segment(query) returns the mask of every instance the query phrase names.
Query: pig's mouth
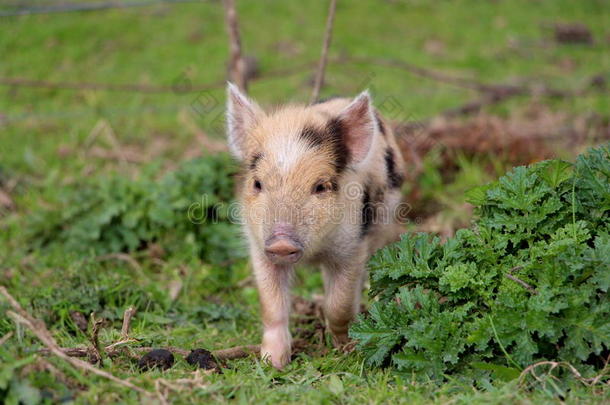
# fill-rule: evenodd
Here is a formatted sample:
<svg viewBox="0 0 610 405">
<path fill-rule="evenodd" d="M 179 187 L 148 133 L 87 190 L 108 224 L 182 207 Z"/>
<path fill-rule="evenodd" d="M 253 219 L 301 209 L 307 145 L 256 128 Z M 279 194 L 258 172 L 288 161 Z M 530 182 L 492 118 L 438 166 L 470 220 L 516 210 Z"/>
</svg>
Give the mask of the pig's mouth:
<svg viewBox="0 0 610 405">
<path fill-rule="evenodd" d="M 276 233 L 265 241 L 265 254 L 271 262 L 277 265 L 289 265 L 298 262 L 303 256 L 303 244 L 287 233 Z"/>
</svg>

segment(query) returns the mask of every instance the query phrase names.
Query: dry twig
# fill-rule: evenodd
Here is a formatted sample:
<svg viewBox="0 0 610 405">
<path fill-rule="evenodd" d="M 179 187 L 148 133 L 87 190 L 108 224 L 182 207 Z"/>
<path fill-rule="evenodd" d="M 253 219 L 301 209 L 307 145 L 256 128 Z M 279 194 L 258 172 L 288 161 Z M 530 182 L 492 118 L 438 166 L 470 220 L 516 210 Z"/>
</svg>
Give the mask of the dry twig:
<svg viewBox="0 0 610 405">
<path fill-rule="evenodd" d="M 525 288 L 529 291 L 536 295 L 538 292 L 535 288 L 524 281 L 511 274 L 515 271 L 519 270 L 523 268 L 523 266 L 516 266 L 512 268 L 511 268 L 508 273 L 505 274 L 506 277 L 519 284 Z"/>
<path fill-rule="evenodd" d="M 320 91 L 324 81 L 324 77 L 328 56 L 328 50 L 332 39 L 332 35 L 336 6 L 336 0 L 330 0 L 328 15 L 326 25 L 324 40 L 320 59 L 317 71 L 310 101 L 310 105 L 314 103 L 318 100 Z"/>
<path fill-rule="evenodd" d="M 0 346 L 4 345 L 13 335 L 13 332 L 11 331 L 7 333 L 1 338 L 0 339 Z"/>
<path fill-rule="evenodd" d="M 133 307 L 128 307 L 124 312 L 122 327 L 121 332 L 121 336 L 122 340 L 126 340 L 129 339 L 129 333 L 131 325 L 131 320 L 135 314 L 137 310 Z"/>
<path fill-rule="evenodd" d="M 247 93 L 246 63 L 242 55 L 240 35 L 238 26 L 237 15 L 234 0 L 224 0 L 225 18 L 230 44 L 230 51 L 229 70 L 230 78 L 238 87 L 242 92 Z"/>
<path fill-rule="evenodd" d="M 102 359 L 103 353 L 100 347 L 99 338 L 99 333 L 103 320 L 95 318 L 95 314 L 92 312 L 90 316 L 91 330 L 91 334 L 89 338 L 92 345 L 92 352 L 89 361 L 94 364 L 100 363 Z"/>
<path fill-rule="evenodd" d="M 246 345 L 244 346 L 238 346 L 231 348 L 212 351 L 212 355 L 218 360 L 230 360 L 234 359 L 247 357 L 251 355 L 258 355 L 260 351 L 260 345 Z"/>
<path fill-rule="evenodd" d="M 538 294 L 537 290 L 533 287 L 524 281 L 511 274 L 507 273 L 504 276 L 516 282 L 525 288 L 533 294 Z"/>
<path fill-rule="evenodd" d="M 523 384 L 527 376 L 531 375 L 538 383 L 545 384 L 545 377 L 549 377 L 552 379 L 557 380 L 556 376 L 552 375 L 552 371 L 558 368 L 562 368 L 566 369 L 581 383 L 586 386 L 592 386 L 598 384 L 602 378 L 607 377 L 610 370 L 608 368 L 608 359 L 606 365 L 597 376 L 590 378 L 584 378 L 580 372 L 572 365 L 566 362 L 546 361 L 538 362 L 528 366 L 522 371 L 519 377 L 519 383 Z M 544 376 L 537 374 L 536 370 L 543 366 L 549 366 L 549 368 Z M 605 384 L 610 385 L 610 378 Z"/>
<path fill-rule="evenodd" d="M 111 254 L 101 255 L 96 258 L 97 261 L 116 260 L 123 261 L 127 263 L 138 272 L 142 271 L 140 264 L 134 258 L 128 254 L 124 253 L 113 253 Z"/>
<path fill-rule="evenodd" d="M 62 350 L 50 333 L 43 322 L 34 318 L 26 311 L 21 306 L 12 296 L 4 286 L 0 286 L 0 294 L 5 297 L 14 311 L 10 310 L 6 313 L 16 321 L 24 325 L 31 330 L 34 334 L 47 348 L 49 352 L 65 361 L 74 367 L 94 374 L 107 379 L 115 383 L 138 392 L 151 398 L 151 393 L 138 386 L 124 379 L 121 379 L 105 371 L 101 370 L 82 360 L 71 357 Z"/>
</svg>

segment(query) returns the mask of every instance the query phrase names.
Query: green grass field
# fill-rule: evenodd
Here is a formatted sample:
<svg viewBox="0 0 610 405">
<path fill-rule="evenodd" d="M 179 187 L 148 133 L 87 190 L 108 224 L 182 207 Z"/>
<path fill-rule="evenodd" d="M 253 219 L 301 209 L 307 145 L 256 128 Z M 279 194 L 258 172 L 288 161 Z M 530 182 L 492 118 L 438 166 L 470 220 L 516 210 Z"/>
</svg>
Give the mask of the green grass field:
<svg viewBox="0 0 610 405">
<path fill-rule="evenodd" d="M 84 180 L 120 176 L 137 179 L 146 171 L 169 172 L 191 157 L 209 154 L 209 140 L 223 140 L 224 83 L 228 50 L 221 2 L 202 2 L 97 11 L 0 18 L 0 110 L 0 188 L 11 201 L 0 205 L 0 282 L 30 312 L 45 322 L 62 347 L 86 347 L 89 341 L 70 316 L 73 311 L 105 319 L 99 338 L 103 345 L 119 341 L 123 310 L 132 305 L 138 309 L 130 335 L 138 346 L 220 349 L 260 342 L 257 290 L 248 282 L 249 266 L 243 258 L 214 264 L 204 262 L 184 249 L 158 255 L 145 248 L 129 255 L 136 263 L 76 252 L 60 244 L 35 250 L 28 245 L 28 219 Z M 605 0 L 487 1 L 368 0 L 339 2 L 323 96 L 355 94 L 369 86 L 377 100 L 396 100 L 392 118 L 399 121 L 421 121 L 477 98 L 476 92 L 375 64 L 338 62 L 349 57 L 396 59 L 453 75 L 496 84 L 538 84 L 564 90 L 584 89 L 595 74 L 610 82 L 610 6 Z M 300 352 L 286 370 L 277 371 L 253 357 L 229 361 L 221 374 L 198 373 L 179 355 L 171 370 L 140 372 L 128 355 L 104 359 L 101 368 L 176 403 L 197 403 L 207 401 L 250 403 L 556 403 L 610 403 L 609 387 L 585 387 L 576 380 L 561 392 L 550 386 L 520 387 L 517 381 L 474 387 L 471 382 L 450 376 L 445 383 L 417 381 L 415 377 L 366 366 L 357 352 L 347 354 L 334 350 L 327 339 L 317 343 L 316 349 Z M 267 106 L 288 101 L 307 102 L 324 30 L 328 2 L 237 1 L 244 52 L 257 58 L 261 77 L 250 84 L 250 94 Z M 146 403 L 147 399 L 134 391 L 78 370 L 61 360 L 36 354 L 42 344 L 24 327 L 5 315 L 8 305 L 0 299 L 0 337 L 12 334 L 0 347 L 0 395 L 9 403 Z M 459 173 L 448 187 L 437 180 L 441 170 L 433 155 L 427 157 L 422 186 L 450 217 L 465 188 L 493 179 L 507 168 L 500 163 L 494 168 L 471 159 L 461 160 Z M 539 98 L 534 102 L 557 114 L 573 116 L 597 115 L 606 124 L 610 118 L 610 98 L 607 90 L 562 99 Z M 564 44 L 554 41 L 553 23 L 585 23 L 594 38 L 592 44 Z M 321 276 L 307 268 L 298 273 L 295 294 L 310 298 L 321 291 Z M 484 111 L 509 118 L 531 106 L 532 98 L 519 96 Z M 81 84 L 77 89 L 31 87 L 5 84 L 9 78 Z M 148 93 L 85 88 L 82 83 L 163 87 L 165 91 Z M 571 157 L 576 150 L 556 149 L 557 156 Z M 211 84 L 212 88 L 199 92 L 192 88 Z"/>
</svg>

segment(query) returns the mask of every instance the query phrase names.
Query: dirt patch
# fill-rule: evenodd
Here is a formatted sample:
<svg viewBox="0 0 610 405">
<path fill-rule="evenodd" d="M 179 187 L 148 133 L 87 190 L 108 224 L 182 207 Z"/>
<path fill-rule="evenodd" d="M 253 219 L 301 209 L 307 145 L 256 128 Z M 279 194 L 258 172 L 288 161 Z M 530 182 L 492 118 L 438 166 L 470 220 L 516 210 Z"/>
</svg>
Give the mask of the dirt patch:
<svg viewBox="0 0 610 405">
<path fill-rule="evenodd" d="M 554 35 L 556 42 L 560 43 L 575 44 L 593 44 L 593 37 L 589 28 L 584 23 L 572 23 L 568 24 L 564 23 L 565 24 L 556 24 L 554 28 Z"/>
<path fill-rule="evenodd" d="M 327 353 L 328 349 L 325 344 L 325 331 L 324 318 L 322 306 L 322 298 L 317 296 L 310 300 L 304 298 L 299 296 L 294 296 L 292 302 L 293 309 L 292 313 L 293 323 L 295 330 L 293 342 L 293 355 L 302 352 L 314 356 L 321 356 Z"/>
<path fill-rule="evenodd" d="M 468 119 L 456 119 L 436 118 L 428 124 L 402 123 L 395 125 L 398 142 L 407 165 L 406 179 L 411 186 L 405 198 L 412 208 L 408 215 L 409 219 L 416 221 L 419 230 L 434 232 L 444 236 L 451 236 L 455 229 L 467 225 L 471 214 L 469 206 L 452 207 L 457 211 L 462 210 L 464 215 L 448 216 L 440 211 L 444 208 L 438 201 L 429 199 L 422 192 L 420 179 L 424 170 L 424 162 L 430 153 L 436 153 L 440 160 L 439 171 L 443 184 L 450 184 L 459 170 L 459 158 L 475 159 L 485 166 L 491 174 L 495 168 L 525 165 L 552 158 L 561 157 L 569 159 L 593 145 L 610 140 L 610 121 L 596 114 L 573 116 L 553 111 L 542 105 L 533 103 L 525 109 L 517 112 L 507 118 L 493 115 L 481 114 Z"/>
</svg>

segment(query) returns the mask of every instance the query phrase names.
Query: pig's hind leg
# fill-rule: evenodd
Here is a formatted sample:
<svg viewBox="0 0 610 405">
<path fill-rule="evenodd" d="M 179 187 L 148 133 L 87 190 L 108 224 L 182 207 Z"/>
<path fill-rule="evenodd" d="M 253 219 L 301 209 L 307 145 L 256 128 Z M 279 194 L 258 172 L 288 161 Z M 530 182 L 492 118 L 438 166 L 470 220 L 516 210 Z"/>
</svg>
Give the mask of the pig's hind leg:
<svg viewBox="0 0 610 405">
<path fill-rule="evenodd" d="M 365 273 L 364 260 L 360 259 L 341 263 L 335 262 L 322 265 L 322 272 L 324 280 L 325 293 L 324 306 L 324 314 L 327 326 L 332 335 L 335 346 L 342 345 L 348 341 L 348 331 L 349 325 L 359 311 L 362 289 L 363 278 Z"/>
</svg>

